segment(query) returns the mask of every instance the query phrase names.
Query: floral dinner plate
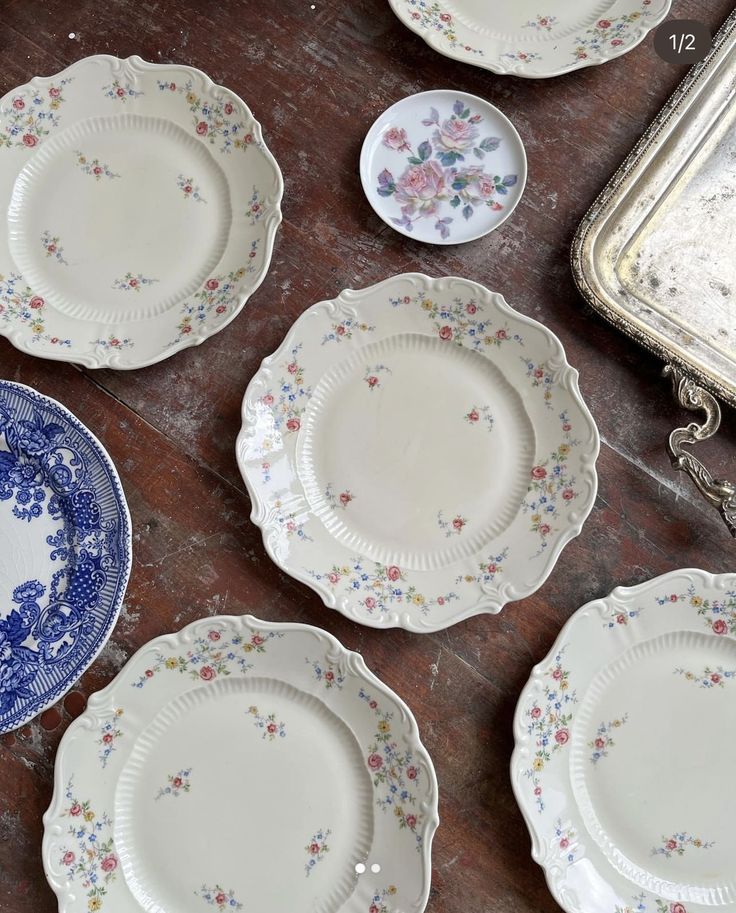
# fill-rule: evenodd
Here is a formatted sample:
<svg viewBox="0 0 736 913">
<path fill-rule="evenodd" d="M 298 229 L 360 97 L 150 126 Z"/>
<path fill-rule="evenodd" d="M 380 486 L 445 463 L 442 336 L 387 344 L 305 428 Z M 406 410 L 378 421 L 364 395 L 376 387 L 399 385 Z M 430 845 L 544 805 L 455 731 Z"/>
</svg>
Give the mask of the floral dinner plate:
<svg viewBox="0 0 736 913">
<path fill-rule="evenodd" d="M 476 613 L 499 611 L 506 602 L 527 596 L 545 581 L 564 545 L 579 532 L 594 502 L 597 484 L 595 465 L 599 445 L 596 427 L 578 391 L 577 372 L 567 364 L 560 341 L 542 325 L 510 308 L 502 297 L 469 280 L 406 274 L 313 306 L 296 321 L 278 351 L 264 361 L 246 391 L 236 455 L 253 503 L 252 518 L 262 529 L 267 552 L 280 567 L 318 592 L 325 604 L 364 624 L 377 627 L 400 626 L 419 632 L 438 630 Z"/>
<path fill-rule="evenodd" d="M 631 588 L 617 588 L 606 598 L 591 602 L 572 615 L 546 659 L 537 666 L 519 701 L 514 724 L 516 744 L 512 762 L 512 779 L 516 796 L 532 835 L 533 857 L 543 866 L 553 895 L 567 913 L 700 913 L 736 910 L 735 838 L 733 826 L 736 800 L 724 779 L 723 766 L 736 747 L 736 574 L 713 575 L 699 570 L 678 570 Z"/>
<path fill-rule="evenodd" d="M 275 624 L 248 617 L 216 617 L 196 622 L 176 634 L 160 637 L 139 650 L 109 686 L 91 698 L 85 713 L 66 731 L 56 759 L 54 798 L 44 818 L 43 863 L 64 913 L 137 913 L 142 910 L 196 913 L 313 911 L 317 913 L 423 913 L 429 892 L 431 843 L 437 824 L 437 784 L 432 763 L 420 741 L 415 720 L 404 703 L 368 671 L 361 657 L 321 630 L 298 624 Z"/>
<path fill-rule="evenodd" d="M 131 524 L 126 502 L 115 468 L 100 442 L 63 406 L 25 386 L 0 380 L 0 733 L 20 727 L 63 695 L 90 665 L 108 639 L 121 608 L 131 566 Z"/>
<path fill-rule="evenodd" d="M 0 219 L 0 332 L 24 352 L 92 367 L 134 368 L 155 363 L 218 332 L 236 316 L 267 273 L 280 214 L 283 183 L 278 166 L 262 140 L 261 129 L 243 101 L 198 70 L 185 66 L 148 64 L 136 56 L 124 60 L 104 55 L 82 59 L 54 77 L 37 78 L 0 98 L 0 203 L 7 216 Z"/>
<path fill-rule="evenodd" d="M 473 240 L 495 229 L 505 221 L 519 202 L 526 182 L 526 154 L 518 133 L 510 121 L 495 107 L 477 96 L 448 90 L 434 90 L 406 97 L 387 109 L 371 127 L 363 144 L 360 162 L 361 181 L 369 201 L 378 215 L 397 231 L 427 243 L 452 244 Z"/>
<path fill-rule="evenodd" d="M 389 0 L 390 6 L 403 23 L 419 35 L 434 49 L 443 55 L 502 74 L 536 78 L 556 76 L 582 67 L 600 64 L 626 53 L 640 43 L 649 31 L 664 19 L 671 7 L 671 0 L 577 0 L 573 3 L 556 0 L 543 4 L 538 0 L 498 0 L 492 4 L 485 0 Z"/>
</svg>

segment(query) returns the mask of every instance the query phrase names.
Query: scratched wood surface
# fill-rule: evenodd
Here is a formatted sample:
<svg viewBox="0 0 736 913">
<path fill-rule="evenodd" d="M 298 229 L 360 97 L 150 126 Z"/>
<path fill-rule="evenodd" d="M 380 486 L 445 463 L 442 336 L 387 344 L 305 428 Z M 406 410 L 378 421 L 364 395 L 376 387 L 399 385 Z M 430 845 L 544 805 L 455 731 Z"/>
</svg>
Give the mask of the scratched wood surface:
<svg viewBox="0 0 736 913">
<path fill-rule="evenodd" d="M 658 362 L 608 327 L 583 304 L 571 280 L 567 256 L 573 232 L 589 204 L 686 71 L 655 57 L 651 34 L 638 49 L 615 62 L 544 82 L 501 77 L 439 57 L 395 18 L 384 0 L 306 0 L 195 2 L 191 0 L 6 0 L 0 3 L 0 95 L 36 75 L 50 75 L 81 57 L 99 52 L 195 65 L 243 96 L 253 110 L 285 175 L 284 217 L 270 272 L 244 311 L 229 328 L 203 345 L 152 368 L 130 373 L 90 372 L 21 355 L 0 338 L 0 377 L 26 383 L 66 403 L 105 443 L 120 471 L 133 518 L 135 562 L 122 615 L 109 644 L 69 697 L 18 733 L 0 738 L 0 910 L 15 913 L 51 913 L 57 908 L 40 863 L 41 817 L 51 798 L 53 762 L 60 737 L 89 694 L 105 685 L 143 642 L 207 614 L 250 612 L 272 620 L 298 620 L 323 626 L 364 655 L 370 667 L 410 703 L 439 776 L 441 823 L 435 842 L 430 913 L 551 913 L 557 908 L 529 854 L 529 838 L 512 796 L 508 773 L 515 701 L 532 665 L 543 657 L 573 609 L 619 584 L 633 584 L 677 567 L 698 566 L 711 571 L 732 570 L 733 545 L 717 517 L 670 468 L 662 446 L 667 433 L 686 417 L 673 404 Z M 567 547 L 550 579 L 538 593 L 492 617 L 476 617 L 440 634 L 420 636 L 364 629 L 325 609 L 316 595 L 275 569 L 265 554 L 233 456 L 243 390 L 262 359 L 277 347 L 290 323 L 311 303 L 407 270 L 467 276 L 501 292 L 518 309 L 543 321 L 561 337 L 601 431 L 600 490 L 582 535 Z M 361 193 L 357 159 L 364 134 L 378 113 L 404 95 L 433 88 L 458 88 L 490 99 L 514 121 L 526 145 L 530 177 L 521 205 L 502 229 L 469 245 L 441 248 L 420 245 L 393 232 L 376 217 Z M 735 420 L 726 409 L 723 430 L 705 449 L 717 474 L 734 476 Z M 714 30 L 731 10 L 727 0 L 676 0 L 672 15 L 702 19 Z"/>
</svg>

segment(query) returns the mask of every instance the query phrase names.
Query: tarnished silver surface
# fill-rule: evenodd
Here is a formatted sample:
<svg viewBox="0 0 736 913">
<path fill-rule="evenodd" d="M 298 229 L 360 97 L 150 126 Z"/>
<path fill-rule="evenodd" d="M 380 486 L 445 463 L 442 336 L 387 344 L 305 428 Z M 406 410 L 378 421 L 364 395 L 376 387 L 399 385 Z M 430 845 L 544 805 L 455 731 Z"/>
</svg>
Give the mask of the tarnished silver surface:
<svg viewBox="0 0 736 913">
<path fill-rule="evenodd" d="M 614 324 L 667 362 L 675 370 L 680 403 L 688 408 L 707 408 L 707 433 L 682 438 L 676 430 L 669 440 L 673 464 L 689 473 L 703 495 L 718 507 L 730 529 L 736 535 L 733 485 L 714 481 L 699 461 L 679 448 L 683 442 L 692 443 L 714 434 L 721 416 L 717 402 L 710 411 L 704 403 L 712 399 L 705 390 L 736 407 L 736 10 L 715 37 L 712 52 L 689 73 L 587 213 L 576 233 L 571 254 L 572 269 L 579 289 L 593 307 Z M 693 389 L 702 394 L 694 407 Z"/>
</svg>

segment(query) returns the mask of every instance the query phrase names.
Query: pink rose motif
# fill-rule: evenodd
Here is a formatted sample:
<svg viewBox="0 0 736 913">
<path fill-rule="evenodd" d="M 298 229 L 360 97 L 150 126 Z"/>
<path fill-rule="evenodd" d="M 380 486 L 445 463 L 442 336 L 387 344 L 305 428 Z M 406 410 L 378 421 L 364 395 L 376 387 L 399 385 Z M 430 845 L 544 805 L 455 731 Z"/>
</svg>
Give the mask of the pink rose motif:
<svg viewBox="0 0 736 913">
<path fill-rule="evenodd" d="M 16 110 L 22 110 L 25 108 L 25 104 L 24 100 L 20 97 L 15 97 L 12 102 L 12 107 Z"/>
<path fill-rule="evenodd" d="M 138 286 L 138 280 L 135 278 L 129 279 L 129 283 L 130 287 L 135 288 Z"/>
<path fill-rule="evenodd" d="M 213 278 L 212 278 L 205 283 L 205 288 L 211 291 L 216 290 L 219 286 L 219 281 Z"/>
<path fill-rule="evenodd" d="M 332 585 L 336 585 L 340 580 L 340 576 L 334 572 L 330 572 L 327 576 L 329 581 Z"/>
<path fill-rule="evenodd" d="M 548 23 L 548 19 L 546 18 L 542 18 L 538 20 L 540 26 L 545 27 Z"/>
<path fill-rule="evenodd" d="M 611 45 L 614 46 L 618 46 L 623 44 L 623 43 L 622 39 L 616 38 L 611 41 Z"/>
<path fill-rule="evenodd" d="M 496 192 L 495 183 L 492 176 L 484 172 L 481 166 L 472 166 L 461 171 L 461 174 L 466 178 L 467 183 L 463 193 L 472 200 L 480 200 L 484 202 L 489 202 L 491 198 Z"/>
<path fill-rule="evenodd" d="M 595 747 L 598 749 L 602 749 L 605 747 L 605 743 L 604 739 L 600 738 L 597 738 L 594 743 Z"/>
<path fill-rule="evenodd" d="M 153 677 L 154 673 L 153 670 L 149 669 L 145 671 L 145 677 L 149 678 Z"/>
<path fill-rule="evenodd" d="M 197 124 L 196 129 L 196 133 L 201 136 L 207 135 L 208 130 L 208 126 L 206 122 L 202 121 Z"/>
<path fill-rule="evenodd" d="M 374 903 L 372 903 L 369 908 L 369 913 L 380 913 L 379 907 Z"/>
<path fill-rule="evenodd" d="M 502 340 L 507 340 L 508 338 L 508 334 L 506 330 L 504 329 L 499 329 L 496 333 L 495 335 L 497 339 Z"/>
<path fill-rule="evenodd" d="M 534 795 L 537 796 L 541 796 L 542 792 L 542 791 L 541 787 L 535 787 L 534 791 Z"/>
<path fill-rule="evenodd" d="M 445 600 L 444 597 L 441 596 L 437 598 L 437 604 L 441 606 L 445 604 Z"/>
<path fill-rule="evenodd" d="M 108 855 L 102 860 L 101 865 L 102 870 L 106 872 L 110 872 L 114 871 L 117 867 L 118 863 L 116 856 L 112 854 Z"/>
<path fill-rule="evenodd" d="M 310 844 L 309 850 L 310 854 L 314 855 L 318 855 L 320 851 L 320 846 L 316 841 Z"/>
<path fill-rule="evenodd" d="M 625 624 L 626 622 L 626 615 L 622 614 L 618 614 L 616 617 L 616 623 L 619 624 Z"/>
<path fill-rule="evenodd" d="M 569 842 L 568 838 L 564 837 L 563 837 L 560 841 L 559 845 L 562 850 L 566 850 L 569 846 Z"/>
<path fill-rule="evenodd" d="M 479 413 L 474 409 L 469 413 L 468 413 L 467 417 L 469 421 L 474 423 L 479 420 Z"/>
<path fill-rule="evenodd" d="M 119 339 L 113 337 L 110 341 L 110 345 L 114 347 L 116 347 L 120 345 L 120 340 L 117 340 Z"/>
<path fill-rule="evenodd" d="M 568 742 L 569 738 L 569 732 L 567 728 L 562 728 L 555 733 L 555 739 L 556 743 L 560 745 L 564 745 Z"/>
<path fill-rule="evenodd" d="M 603 29 L 607 29 L 611 27 L 611 21 L 606 19 L 600 19 L 597 24 L 599 28 Z"/>
<path fill-rule="evenodd" d="M 346 330 L 344 325 L 341 324 L 337 326 L 335 330 L 336 334 L 340 336 L 344 335 Z"/>
<path fill-rule="evenodd" d="M 439 129 L 434 132 L 434 140 L 436 145 L 448 152 L 463 152 L 471 148 L 479 134 L 478 129 L 472 124 L 465 120 L 452 118 L 444 121 Z"/>
<path fill-rule="evenodd" d="M 532 479 L 540 480 L 546 478 L 547 472 L 545 468 L 540 466 L 537 466 L 532 469 L 531 473 Z"/>
<path fill-rule="evenodd" d="M 209 681 L 215 678 L 216 674 L 215 670 L 211 666 L 207 665 L 201 668 L 199 675 L 204 681 Z"/>
<path fill-rule="evenodd" d="M 670 601 L 674 603 L 678 601 L 678 598 L 676 594 L 672 594 L 670 597 Z"/>
<path fill-rule="evenodd" d="M 710 680 L 715 684 L 719 684 L 721 681 L 721 675 L 717 673 L 713 673 L 712 675 L 711 673 Z"/>
<path fill-rule="evenodd" d="M 251 643 L 255 646 L 261 646 L 265 642 L 263 637 L 258 634 L 254 634 L 251 639 Z"/>
<path fill-rule="evenodd" d="M 465 523 L 464 519 L 458 516 L 452 520 L 452 525 L 454 529 L 459 531 L 464 527 Z"/>
<path fill-rule="evenodd" d="M 565 432 L 568 432 L 572 430 L 572 426 L 568 423 L 564 423 L 562 426 L 562 430 Z"/>
<path fill-rule="evenodd" d="M 223 305 L 219 305 L 216 309 L 216 314 L 221 314 L 225 312 L 227 308 Z"/>
<path fill-rule="evenodd" d="M 271 722 L 266 727 L 269 734 L 273 734 L 277 731 L 277 727 L 275 723 Z"/>
<path fill-rule="evenodd" d="M 714 632 L 719 635 L 724 635 L 727 631 L 727 626 L 726 622 L 722 619 L 718 619 L 713 622 L 712 628 Z"/>
<path fill-rule="evenodd" d="M 551 528 L 549 524 L 544 523 L 539 525 L 539 531 L 542 536 L 546 536 L 551 532 Z"/>
<path fill-rule="evenodd" d="M 419 13 L 417 12 L 413 12 L 411 15 L 413 19 L 417 20 L 421 18 Z"/>
<path fill-rule="evenodd" d="M 677 842 L 673 839 L 669 839 L 666 844 L 666 848 L 669 850 L 675 850 L 677 846 Z"/>
<path fill-rule="evenodd" d="M 251 204 L 251 210 L 255 213 L 260 211 L 260 207 L 259 203 L 256 202 Z"/>
<path fill-rule="evenodd" d="M 471 315 L 474 315 L 477 311 L 477 307 L 473 302 L 469 302 L 466 306 L 466 312 Z"/>
<path fill-rule="evenodd" d="M 215 895 L 215 902 L 221 906 L 225 904 L 227 900 L 226 894 L 220 892 Z"/>
<path fill-rule="evenodd" d="M 233 105 L 229 102 L 224 105 L 223 110 L 226 115 L 229 116 L 233 113 Z"/>
<path fill-rule="evenodd" d="M 562 671 L 560 667 L 556 667 L 553 671 L 552 674 L 552 678 L 555 680 L 560 680 L 562 677 Z"/>
<path fill-rule="evenodd" d="M 188 184 L 186 184 L 183 188 L 183 189 L 186 194 L 190 194 L 193 190 L 192 185 Z"/>
<path fill-rule="evenodd" d="M 562 491 L 562 496 L 564 500 L 569 501 L 574 498 L 574 491 L 571 489 L 566 489 Z"/>
<path fill-rule="evenodd" d="M 541 710 L 538 706 L 534 706 L 531 711 L 531 714 L 530 714 L 533 719 L 539 719 L 541 715 Z"/>
<path fill-rule="evenodd" d="M 267 394 L 262 397 L 262 403 L 267 406 L 271 406 L 274 401 L 273 395 Z"/>
<path fill-rule="evenodd" d="M 173 786 L 178 789 L 182 786 L 182 778 L 178 776 L 177 776 L 173 779 L 172 784 Z"/>
<path fill-rule="evenodd" d="M 412 165 L 407 168 L 396 183 L 396 199 L 409 215 L 418 209 L 429 215 L 436 211 L 438 201 L 447 198 L 447 183 L 444 170 L 435 160 L 428 160 L 419 165 Z"/>
<path fill-rule="evenodd" d="M 245 135 L 243 142 L 247 145 L 251 145 L 253 141 L 253 137 L 250 133 Z"/>
<path fill-rule="evenodd" d="M 334 679 L 335 677 L 333 672 L 328 670 L 325 674 L 325 679 L 330 682 L 335 680 Z"/>
<path fill-rule="evenodd" d="M 22 141 L 24 145 L 30 148 L 34 147 L 38 144 L 38 138 L 30 134 L 24 134 Z"/>
<path fill-rule="evenodd" d="M 371 610 L 375 608 L 376 602 L 374 598 L 369 596 L 364 601 L 365 607 Z"/>
<path fill-rule="evenodd" d="M 102 168 L 99 166 L 95 166 L 93 169 L 93 173 L 96 175 L 100 175 L 102 172 Z"/>
<path fill-rule="evenodd" d="M 170 92 L 171 91 L 176 91 L 176 84 L 173 82 L 172 81 L 169 85 Z"/>
<path fill-rule="evenodd" d="M 444 22 L 450 22 L 452 18 L 450 14 L 445 12 L 440 14 L 440 20 Z"/>
<path fill-rule="evenodd" d="M 49 90 L 49 96 L 53 98 L 57 98 L 60 96 L 61 92 L 59 88 L 55 87 L 51 87 Z"/>
<path fill-rule="evenodd" d="M 219 631 L 215 630 L 211 630 L 208 634 L 208 639 L 211 641 L 218 641 L 221 639 L 221 635 Z"/>
<path fill-rule="evenodd" d="M 75 816 L 80 816 L 82 809 L 79 803 L 74 803 L 70 809 L 70 815 Z"/>
<path fill-rule="evenodd" d="M 386 147 L 396 151 L 408 151 L 410 147 L 408 140 L 406 131 L 402 128 L 390 127 L 383 135 L 382 142 Z"/>
<path fill-rule="evenodd" d="M 255 250 L 251 250 L 248 255 L 250 259 L 251 258 L 255 258 L 256 254 L 256 252 Z"/>
<path fill-rule="evenodd" d="M 499 203 L 495 200 L 491 205 L 491 207 L 490 207 L 492 211 L 499 211 L 503 209 L 503 205 Z"/>
<path fill-rule="evenodd" d="M 411 766 L 407 768 L 406 772 L 408 780 L 416 780 L 418 775 L 418 771 L 416 767 Z"/>
<path fill-rule="evenodd" d="M 56 250 L 56 245 L 52 243 L 47 246 L 48 253 L 54 253 Z"/>
<path fill-rule="evenodd" d="M 539 368 L 538 368 L 534 370 L 533 375 L 535 378 L 539 379 L 543 378 L 544 374 L 543 370 Z"/>
<path fill-rule="evenodd" d="M 375 387 L 379 382 L 378 377 L 371 375 L 366 379 L 369 387 Z"/>
<path fill-rule="evenodd" d="M 62 859 L 62 863 L 67 866 L 72 864 L 75 860 L 75 855 L 72 851 L 67 851 L 64 855 Z"/>
<path fill-rule="evenodd" d="M 103 743 L 108 744 L 110 744 L 113 740 L 113 736 L 112 734 L 108 732 L 103 735 L 102 739 Z"/>
<path fill-rule="evenodd" d="M 300 427 L 300 420 L 296 418 L 292 418 L 287 421 L 286 426 L 289 432 L 293 432 L 298 431 Z"/>
<path fill-rule="evenodd" d="M 286 527 L 288 532 L 292 532 L 292 533 L 296 531 L 296 525 L 292 520 L 288 521 Z"/>
<path fill-rule="evenodd" d="M 403 301 L 404 304 L 409 304 L 411 300 L 412 299 L 408 296 L 404 296 Z"/>
<path fill-rule="evenodd" d="M 494 563 L 490 563 L 487 567 L 487 572 L 490 574 L 495 574 L 497 570 L 498 569 L 496 564 Z"/>
<path fill-rule="evenodd" d="M 369 707 L 374 710 L 378 707 L 377 703 L 375 700 L 371 700 L 369 703 Z"/>
<path fill-rule="evenodd" d="M 452 340 L 452 331 L 451 327 L 446 325 L 442 327 L 439 331 L 439 336 L 442 340 L 447 341 Z"/>
<path fill-rule="evenodd" d="M 373 752 L 368 758 L 367 762 L 369 767 L 373 770 L 379 770 L 383 765 L 383 760 L 379 754 Z"/>
<path fill-rule="evenodd" d="M 186 325 L 181 328 L 181 333 L 184 334 L 188 334 L 192 332 L 192 328 L 190 325 Z"/>
<path fill-rule="evenodd" d="M 390 566 L 387 570 L 387 575 L 388 579 L 394 582 L 400 579 L 401 574 L 400 569 L 396 566 Z"/>
<path fill-rule="evenodd" d="M 298 366 L 296 362 L 291 362 L 293 363 L 288 364 L 287 369 L 290 374 L 294 374 L 298 371 Z"/>
<path fill-rule="evenodd" d="M 122 87 L 118 87 L 116 91 L 117 97 L 121 97 L 125 96 L 126 92 L 125 91 Z"/>
<path fill-rule="evenodd" d="M 352 501 L 353 497 L 350 493 L 346 491 L 340 494 L 339 498 L 341 505 L 345 506 Z"/>
<path fill-rule="evenodd" d="M 30 308 L 35 309 L 39 309 L 43 307 L 45 303 L 44 299 L 39 296 L 34 296 L 29 303 Z"/>
<path fill-rule="evenodd" d="M 678 902 L 676 902 L 671 904 L 669 909 L 671 913 L 687 913 L 685 906 Z M 646 5 L 647 0 L 645 0 Z"/>
<path fill-rule="evenodd" d="M 412 830 L 416 827 L 417 821 L 416 815 L 412 814 L 408 814 L 405 818 L 406 824 L 408 828 Z"/>
</svg>

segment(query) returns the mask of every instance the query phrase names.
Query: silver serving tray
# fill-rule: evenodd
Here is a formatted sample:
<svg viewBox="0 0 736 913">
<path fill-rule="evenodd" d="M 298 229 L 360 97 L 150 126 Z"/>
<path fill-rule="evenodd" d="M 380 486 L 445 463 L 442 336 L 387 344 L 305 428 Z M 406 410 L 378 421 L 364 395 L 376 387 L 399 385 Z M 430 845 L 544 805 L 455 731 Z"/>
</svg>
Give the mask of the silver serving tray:
<svg viewBox="0 0 736 913">
<path fill-rule="evenodd" d="M 603 316 L 667 362 L 666 373 L 672 377 L 679 401 L 686 409 L 706 411 L 705 421 L 674 430 L 667 445 L 674 466 L 689 473 L 704 496 L 719 509 L 732 534 L 736 537 L 736 485 L 714 478 L 696 457 L 681 447 L 712 436 L 721 421 L 717 397 L 736 407 L 736 10 L 717 33 L 712 50 L 704 60 L 694 66 L 587 213 L 576 233 L 571 254 L 573 273 L 581 293 Z"/>
</svg>

